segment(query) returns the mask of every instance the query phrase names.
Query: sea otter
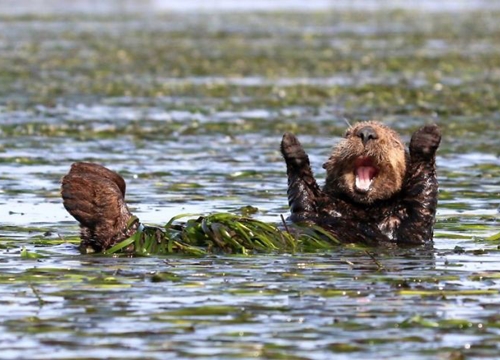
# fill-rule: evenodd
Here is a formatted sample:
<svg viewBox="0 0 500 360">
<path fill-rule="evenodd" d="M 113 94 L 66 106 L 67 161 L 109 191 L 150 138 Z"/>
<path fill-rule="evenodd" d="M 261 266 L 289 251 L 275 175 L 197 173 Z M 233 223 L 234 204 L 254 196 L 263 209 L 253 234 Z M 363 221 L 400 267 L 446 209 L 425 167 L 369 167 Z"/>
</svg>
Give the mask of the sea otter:
<svg viewBox="0 0 500 360">
<path fill-rule="evenodd" d="M 281 145 L 281 151 L 287 164 L 288 194 L 292 221 L 298 223 L 309 223 L 321 226 L 329 231 L 342 242 L 360 242 L 370 244 L 392 243 L 403 244 L 421 244 L 431 241 L 437 201 L 437 182 L 435 168 L 435 154 L 440 141 L 440 130 L 434 125 L 425 126 L 412 135 L 408 154 L 396 132 L 378 122 L 362 122 L 347 130 L 344 140 L 335 148 L 324 166 L 327 172 L 326 182 L 323 190 L 319 187 L 312 173 L 308 157 L 296 137 L 289 133 L 284 135 Z M 77 162 L 72 165 L 68 174 L 63 177 L 61 191 L 64 207 L 80 224 L 82 241 L 80 248 L 83 252 L 92 251 L 101 252 L 130 237 L 142 227 L 138 219 L 130 211 L 125 202 L 126 185 L 124 179 L 116 173 L 96 163 Z"/>
<path fill-rule="evenodd" d="M 297 138 L 293 134 L 287 133 L 283 136 L 281 151 L 287 165 L 288 185 L 288 196 L 291 213 L 291 221 L 298 223 L 305 222 L 316 224 L 328 230 L 340 240 L 347 242 L 361 242 L 371 244 L 393 243 L 400 244 L 423 244 L 432 242 L 433 228 L 437 204 L 438 185 L 435 166 L 436 151 L 440 143 L 441 137 L 439 129 L 436 125 L 426 125 L 414 133 L 407 153 L 398 133 L 379 122 L 369 121 L 359 123 L 348 128 L 343 139 L 333 150 L 328 160 L 323 166 L 326 170 L 326 181 L 322 190 L 318 185 L 313 175 L 308 157 Z"/>
</svg>

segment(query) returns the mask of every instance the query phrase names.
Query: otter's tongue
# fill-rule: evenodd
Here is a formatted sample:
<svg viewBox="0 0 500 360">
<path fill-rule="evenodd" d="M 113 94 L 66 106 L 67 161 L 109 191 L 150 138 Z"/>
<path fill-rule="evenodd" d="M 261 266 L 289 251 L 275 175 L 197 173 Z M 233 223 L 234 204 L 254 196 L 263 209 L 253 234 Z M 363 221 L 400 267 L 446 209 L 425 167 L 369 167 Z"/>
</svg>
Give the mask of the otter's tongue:
<svg viewBox="0 0 500 360">
<path fill-rule="evenodd" d="M 356 178 L 355 185 L 358 190 L 366 192 L 370 189 L 370 186 L 372 182 L 373 177 L 375 176 L 376 170 L 374 167 L 370 166 L 359 166 L 356 170 Z"/>
</svg>

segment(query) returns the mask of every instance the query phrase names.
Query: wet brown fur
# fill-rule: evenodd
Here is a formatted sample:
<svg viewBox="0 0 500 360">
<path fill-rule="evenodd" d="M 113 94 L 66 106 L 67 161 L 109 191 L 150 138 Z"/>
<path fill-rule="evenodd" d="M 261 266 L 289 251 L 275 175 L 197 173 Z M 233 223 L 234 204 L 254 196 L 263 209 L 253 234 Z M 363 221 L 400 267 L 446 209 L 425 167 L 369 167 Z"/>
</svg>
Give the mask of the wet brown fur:
<svg viewBox="0 0 500 360">
<path fill-rule="evenodd" d="M 406 158 L 405 147 L 398 134 L 388 127 L 378 122 L 371 121 L 357 124 L 346 131 L 344 139 L 334 148 L 330 157 L 323 166 L 327 172 L 326 182 L 324 191 L 332 196 L 339 194 L 347 194 L 354 202 L 370 204 L 377 200 L 388 199 L 401 190 L 406 171 Z M 355 165 L 357 158 L 367 157 L 372 159 L 374 164 L 378 169 L 378 173 L 373 180 L 371 190 L 365 194 L 355 191 Z M 363 144 L 362 140 L 356 135 L 358 130 L 369 125 L 376 131 L 378 138 Z"/>
<path fill-rule="evenodd" d="M 435 165 L 435 154 L 441 139 L 440 131 L 436 125 L 426 125 L 413 134 L 407 153 L 398 133 L 379 122 L 360 122 L 347 130 L 344 139 L 334 148 L 330 157 L 324 166 L 327 172 L 325 185 L 322 189 L 317 184 L 311 169 L 308 157 L 297 138 L 292 134 L 288 133 L 283 136 L 281 150 L 287 165 L 288 185 L 288 195 L 292 221 L 313 223 L 328 229 L 341 240 L 348 242 L 415 244 L 431 243 L 436 210 L 438 186 Z M 369 191 L 361 191 L 355 188 L 355 163 L 359 158 L 369 158 L 378 171 L 372 181 Z M 364 141 L 360 133 L 367 128 L 372 137 Z"/>
<path fill-rule="evenodd" d="M 135 231 L 138 225 L 138 221 L 134 221 L 133 217 L 125 203 L 124 199 L 126 187 L 125 182 L 120 175 L 98 164 L 81 162 L 72 164 L 70 171 L 62 180 L 61 194 L 63 199 L 63 204 L 67 211 L 80 223 L 82 244 L 81 245 L 82 250 L 89 247 L 98 252 L 106 249 L 114 244 L 131 236 Z"/>
</svg>

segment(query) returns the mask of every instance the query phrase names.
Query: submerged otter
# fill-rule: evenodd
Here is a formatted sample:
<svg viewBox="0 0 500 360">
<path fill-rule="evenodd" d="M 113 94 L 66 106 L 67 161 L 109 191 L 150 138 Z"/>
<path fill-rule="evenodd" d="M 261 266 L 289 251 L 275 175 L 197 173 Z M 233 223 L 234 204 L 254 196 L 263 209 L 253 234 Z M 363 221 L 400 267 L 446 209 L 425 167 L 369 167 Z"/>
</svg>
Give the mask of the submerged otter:
<svg viewBox="0 0 500 360">
<path fill-rule="evenodd" d="M 286 161 L 289 187 L 288 194 L 292 221 L 316 224 L 326 229 L 343 242 L 419 244 L 431 241 L 437 201 L 437 182 L 435 168 L 435 154 L 440 142 L 440 132 L 436 125 L 425 126 L 413 134 L 408 153 L 396 132 L 378 122 L 362 122 L 347 130 L 345 138 L 333 151 L 328 161 L 324 164 L 327 174 L 325 186 L 321 189 L 318 185 L 311 170 L 308 156 L 295 136 L 288 133 L 284 135 L 281 145 L 281 151 Z M 98 164 L 79 162 L 72 165 L 68 174 L 63 178 L 61 191 L 64 207 L 80 223 L 82 244 L 80 248 L 83 252 L 89 249 L 98 252 L 108 249 L 117 243 L 130 237 L 142 226 L 139 221 L 129 210 L 124 200 L 126 184 L 120 175 Z"/>
<path fill-rule="evenodd" d="M 436 125 L 427 125 L 415 132 L 411 139 L 408 154 L 397 132 L 378 122 L 370 121 L 359 123 L 347 130 L 344 139 L 334 148 L 329 160 L 323 165 L 327 172 L 326 181 L 323 190 L 318 186 L 312 172 L 308 157 L 297 138 L 289 133 L 284 134 L 281 146 L 281 151 L 286 162 L 288 179 L 288 195 L 291 212 L 291 221 L 296 222 L 307 222 L 319 225 L 331 232 L 341 240 L 348 242 L 414 244 L 431 243 L 436 210 L 438 186 L 436 174 L 435 158 L 441 137 L 439 129 Z"/>
</svg>

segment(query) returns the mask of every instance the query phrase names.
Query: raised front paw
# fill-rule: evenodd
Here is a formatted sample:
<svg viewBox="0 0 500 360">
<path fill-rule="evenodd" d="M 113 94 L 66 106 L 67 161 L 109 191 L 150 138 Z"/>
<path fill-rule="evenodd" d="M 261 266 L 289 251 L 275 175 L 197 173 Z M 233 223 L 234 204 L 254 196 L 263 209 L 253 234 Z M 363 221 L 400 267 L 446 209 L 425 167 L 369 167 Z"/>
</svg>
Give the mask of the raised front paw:
<svg viewBox="0 0 500 360">
<path fill-rule="evenodd" d="M 292 166 L 298 168 L 309 165 L 309 159 L 302 146 L 296 136 L 288 132 L 283 135 L 283 138 L 281 144 L 281 152 L 288 166 Z"/>
<path fill-rule="evenodd" d="M 410 146 L 410 152 L 412 156 L 422 156 L 425 158 L 430 158 L 434 156 L 439 145 L 441 140 L 441 132 L 439 128 L 436 124 L 430 124 L 432 125 L 427 125 L 421 128 L 414 133 L 411 139 Z"/>
</svg>

